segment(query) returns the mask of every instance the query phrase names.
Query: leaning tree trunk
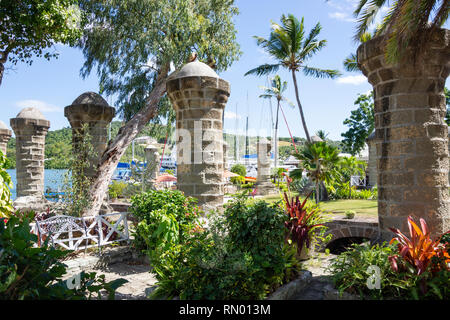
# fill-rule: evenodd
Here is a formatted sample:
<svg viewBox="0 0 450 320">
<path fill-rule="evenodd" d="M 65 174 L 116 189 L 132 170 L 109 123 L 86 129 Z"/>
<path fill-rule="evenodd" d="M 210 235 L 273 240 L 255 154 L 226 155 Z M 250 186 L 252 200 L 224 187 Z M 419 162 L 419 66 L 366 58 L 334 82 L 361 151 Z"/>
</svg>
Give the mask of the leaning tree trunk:
<svg viewBox="0 0 450 320">
<path fill-rule="evenodd" d="M 5 66 L 4 68 L 4 66 L 7 61 L 8 55 L 8 51 L 6 50 L 1 52 L 0 53 L 0 86 L 1 86 L 4 73 Z"/>
<path fill-rule="evenodd" d="M 303 109 L 299 98 L 298 87 L 295 72 L 296 71 L 292 70 L 292 74 L 295 90 L 296 98 L 300 113 L 301 117 L 302 124 L 304 129 L 305 133 L 308 143 L 311 143 L 310 135 L 309 134 L 306 123 L 303 111 Z"/>
<path fill-rule="evenodd" d="M 164 94 L 166 90 L 166 83 L 169 67 L 167 65 L 162 67 L 160 71 L 154 87 L 146 101 L 146 106 L 140 111 L 120 129 L 118 134 L 114 140 L 109 143 L 107 148 L 103 154 L 97 168 L 97 173 L 91 185 L 89 192 L 91 196 L 91 205 L 83 212 L 83 216 L 88 216 L 97 215 L 100 210 L 102 204 L 110 181 L 119 161 L 132 141 L 144 127 L 158 112 L 157 105 Z"/>
<path fill-rule="evenodd" d="M 416 218 L 424 218 L 430 227 L 432 236 L 436 236 L 450 229 L 450 209 L 448 187 L 449 156 L 448 151 L 448 127 L 444 121 L 446 106 L 444 91 L 445 82 L 450 70 L 450 30 L 438 29 L 429 39 L 427 45 L 420 49 L 416 56 L 410 48 L 395 65 L 386 62 L 383 48 L 387 47 L 385 36 L 377 37 L 361 45 L 357 52 L 359 67 L 374 87 L 375 115 L 375 141 L 377 152 L 378 184 L 378 207 L 379 223 L 382 239 L 391 238 L 392 234 L 387 229 L 391 227 L 397 228 L 408 235 L 407 216 L 411 215 Z"/>
</svg>

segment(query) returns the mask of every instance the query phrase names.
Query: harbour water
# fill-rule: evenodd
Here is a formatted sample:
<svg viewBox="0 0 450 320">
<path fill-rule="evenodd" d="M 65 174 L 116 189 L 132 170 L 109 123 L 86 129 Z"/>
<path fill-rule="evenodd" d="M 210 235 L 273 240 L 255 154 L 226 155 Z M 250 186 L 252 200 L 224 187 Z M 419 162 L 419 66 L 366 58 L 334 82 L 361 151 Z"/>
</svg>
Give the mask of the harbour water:
<svg viewBox="0 0 450 320">
<path fill-rule="evenodd" d="M 64 183 L 64 177 L 67 170 L 65 169 L 45 169 L 44 174 L 44 193 L 49 189 L 53 192 L 57 192 L 58 190 L 62 191 Z M 11 177 L 13 185 L 13 189 L 11 190 L 12 194 L 12 200 L 16 199 L 16 185 L 17 181 L 16 176 L 16 171 L 17 170 L 13 169 L 6 170 Z"/>
</svg>

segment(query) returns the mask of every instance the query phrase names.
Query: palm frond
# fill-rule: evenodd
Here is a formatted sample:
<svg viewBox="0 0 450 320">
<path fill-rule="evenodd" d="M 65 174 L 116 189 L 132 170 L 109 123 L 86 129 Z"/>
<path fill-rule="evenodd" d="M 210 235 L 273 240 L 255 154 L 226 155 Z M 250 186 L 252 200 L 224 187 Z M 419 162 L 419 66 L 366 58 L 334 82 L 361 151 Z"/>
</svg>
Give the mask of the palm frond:
<svg viewBox="0 0 450 320">
<path fill-rule="evenodd" d="M 360 70 L 357 63 L 357 58 L 356 54 L 351 54 L 345 59 L 343 63 L 345 71 L 352 72 L 360 71 Z"/>
<path fill-rule="evenodd" d="M 265 65 L 261 65 L 255 68 L 250 70 L 243 75 L 245 76 L 250 75 L 250 74 L 259 76 L 264 75 L 266 75 L 272 73 L 277 72 L 280 66 L 280 64 L 263 64 Z"/>
<path fill-rule="evenodd" d="M 318 78 L 329 78 L 333 79 L 341 75 L 341 74 L 338 70 L 324 69 L 317 68 L 305 66 L 302 67 L 303 73 L 307 76 L 312 76 Z"/>
</svg>

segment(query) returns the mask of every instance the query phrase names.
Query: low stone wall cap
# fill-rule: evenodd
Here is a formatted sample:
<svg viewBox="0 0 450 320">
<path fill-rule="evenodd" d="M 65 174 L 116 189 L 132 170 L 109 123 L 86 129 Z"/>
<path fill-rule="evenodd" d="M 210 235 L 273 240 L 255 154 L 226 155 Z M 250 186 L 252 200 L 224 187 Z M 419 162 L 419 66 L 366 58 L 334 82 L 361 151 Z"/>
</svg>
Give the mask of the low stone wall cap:
<svg viewBox="0 0 450 320">
<path fill-rule="evenodd" d="M 94 92 L 85 92 L 78 97 L 73 101 L 72 105 L 87 104 L 99 105 L 109 107 L 109 105 L 105 99 L 101 96 L 98 94 Z"/>
<path fill-rule="evenodd" d="M 210 67 L 206 64 L 197 60 L 196 59 L 195 61 L 188 63 L 182 67 L 179 71 L 175 71 L 170 77 L 172 79 L 177 79 L 186 77 L 190 77 L 203 76 L 208 77 L 219 78 L 219 77 L 215 71 Z"/>
<path fill-rule="evenodd" d="M 0 129 L 8 129 L 6 125 L 3 121 L 0 120 Z"/>
</svg>

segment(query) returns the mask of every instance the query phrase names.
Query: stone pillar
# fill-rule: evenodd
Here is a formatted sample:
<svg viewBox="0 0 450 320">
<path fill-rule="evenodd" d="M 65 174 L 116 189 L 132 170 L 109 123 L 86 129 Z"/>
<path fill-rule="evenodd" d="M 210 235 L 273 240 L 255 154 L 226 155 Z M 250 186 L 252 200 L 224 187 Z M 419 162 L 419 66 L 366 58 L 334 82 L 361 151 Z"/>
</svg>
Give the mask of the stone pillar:
<svg viewBox="0 0 450 320">
<path fill-rule="evenodd" d="M 407 216 L 412 215 L 417 219 L 421 217 L 426 220 L 434 237 L 450 229 L 450 202 L 448 190 L 448 128 L 444 121 L 446 109 L 444 90 L 445 81 L 450 71 L 450 30 L 441 30 L 430 42 L 429 46 L 423 49 L 416 55 L 409 51 L 395 66 L 385 61 L 383 49 L 386 43 L 385 37 L 377 37 L 361 45 L 357 52 L 359 66 L 374 88 L 375 114 L 375 140 L 377 152 L 378 186 L 379 197 L 378 202 L 379 223 L 383 238 L 389 238 L 392 234 L 388 231 L 388 227 L 395 227 L 408 234 Z"/>
<path fill-rule="evenodd" d="M 5 124 L 1 120 L 0 123 L 0 152 L 1 150 L 6 157 L 7 148 L 7 144 L 10 139 L 12 135 L 12 131 L 7 128 Z"/>
<path fill-rule="evenodd" d="M 35 108 L 25 108 L 14 118 L 10 119 L 10 124 L 15 134 L 16 140 L 16 173 L 17 183 L 16 188 L 17 198 L 14 202 L 15 208 L 40 210 L 46 202 L 44 196 L 44 167 L 45 145 L 45 139 L 50 125 L 50 121 L 46 120 L 40 111 Z"/>
<path fill-rule="evenodd" d="M 167 83 L 167 93 L 176 111 L 177 157 L 177 187 L 187 195 L 198 199 L 198 204 L 206 210 L 223 205 L 224 184 L 223 179 L 223 136 L 222 117 L 230 92 L 230 87 L 228 82 L 222 79 L 207 65 L 196 60 L 187 64 L 180 70 L 171 75 Z"/>
<path fill-rule="evenodd" d="M 90 165 L 85 173 L 87 177 L 92 178 L 95 176 L 97 166 L 101 157 L 102 153 L 106 150 L 108 142 L 108 126 L 115 115 L 115 109 L 109 106 L 107 102 L 99 95 L 93 92 L 86 92 L 81 95 L 70 105 L 65 107 L 64 114 L 68 120 L 72 128 L 72 141 L 75 155 L 78 154 L 80 140 L 81 142 L 85 133 L 81 130 L 85 124 L 88 128 L 88 132 L 91 137 L 91 143 L 96 156 L 90 159 Z M 86 156 L 80 154 L 81 157 Z"/>
<path fill-rule="evenodd" d="M 257 174 L 257 180 L 256 184 L 257 190 L 257 194 L 262 195 L 266 195 L 274 192 L 274 187 L 271 181 L 270 157 L 271 145 L 269 141 L 265 138 L 261 138 L 257 144 L 257 163 L 258 167 Z"/>
<path fill-rule="evenodd" d="M 157 146 L 152 145 L 147 145 L 144 150 L 145 150 L 145 155 L 147 162 L 147 171 L 148 169 L 147 178 L 148 180 L 152 180 L 157 178 L 159 174 L 159 163 L 160 159 Z"/>
<path fill-rule="evenodd" d="M 375 132 L 373 132 L 367 139 L 366 141 L 368 145 L 368 165 L 367 170 L 368 172 L 369 186 L 373 187 L 373 186 L 377 185 L 377 160 L 376 145 L 374 140 L 375 136 Z"/>
</svg>

